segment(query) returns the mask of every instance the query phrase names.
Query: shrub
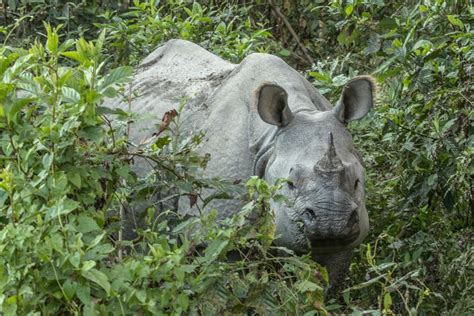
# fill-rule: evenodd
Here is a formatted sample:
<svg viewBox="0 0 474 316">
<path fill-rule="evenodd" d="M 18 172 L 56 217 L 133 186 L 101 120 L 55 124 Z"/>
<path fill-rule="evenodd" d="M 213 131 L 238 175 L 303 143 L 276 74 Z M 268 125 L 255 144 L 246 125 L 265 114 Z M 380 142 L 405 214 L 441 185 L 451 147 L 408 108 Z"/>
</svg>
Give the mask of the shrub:
<svg viewBox="0 0 474 316">
<path fill-rule="evenodd" d="M 200 188 L 216 187 L 217 192 L 233 193 L 230 185 L 216 179 L 198 179 L 193 174 L 205 164 L 206 158 L 197 156 L 193 150 L 201 140 L 197 135 L 183 141 L 176 130 L 167 131 L 144 151 L 127 145 L 126 125 L 134 114 L 101 106 L 105 97 L 117 97 L 121 91 L 120 84 L 129 81 L 132 69 L 127 66 L 104 71 L 106 67 L 101 53 L 105 37 L 103 32 L 97 41 L 75 40 L 59 42 L 58 29 L 46 25 L 47 39 L 45 46 L 37 40 L 28 50 L 4 46 L 1 52 L 1 73 L 3 81 L 0 87 L 1 118 L 0 231 L 0 312 L 6 315 L 34 313 L 55 314 L 69 313 L 160 314 L 242 312 L 249 310 L 261 313 L 276 311 L 283 313 L 299 313 L 317 308 L 323 311 L 323 287 L 327 281 L 326 272 L 308 257 L 297 257 L 285 249 L 273 249 L 274 224 L 268 200 L 282 198 L 276 193 L 281 183 L 270 186 L 260 179 L 252 178 L 247 183 L 246 204 L 241 212 L 219 224 L 215 222 L 216 210 L 200 217 L 178 218 L 177 209 L 163 209 L 164 204 L 152 201 L 157 185 L 164 200 L 171 199 L 175 194 L 204 199 L 199 193 Z M 136 240 L 123 240 L 121 223 L 124 209 L 138 200 L 145 204 L 144 221 L 148 224 L 138 231 Z M 133 172 L 131 162 L 137 155 L 153 163 L 153 171 L 142 179 Z M 256 220 L 249 221 L 248 213 L 259 214 Z M 112 114 L 117 117 L 117 128 L 111 121 Z M 170 127 L 179 126 L 177 118 Z"/>
<path fill-rule="evenodd" d="M 319 308 L 322 281 L 310 278 L 307 284 L 296 275 L 305 275 L 310 264 L 306 259 L 277 258 L 281 265 L 268 264 L 278 260 L 268 247 L 271 233 L 249 238 L 241 228 L 209 226 L 212 216 L 182 225 L 183 231 L 162 232 L 180 220 L 173 212 L 164 212 L 155 223 L 157 209 L 173 209 L 170 196 L 188 196 L 191 201 L 199 197 L 201 188 L 213 188 L 218 196 L 241 194 L 243 189 L 219 180 L 198 178 L 194 170 L 205 167 L 206 159 L 193 153 L 202 135 L 179 140 L 179 119 L 145 152 L 133 152 L 127 145 L 127 121 L 137 119 L 134 114 L 103 108 L 101 99 L 122 92 L 116 85 L 100 87 L 105 82 L 123 82 L 132 69 L 118 66 L 136 64 L 159 43 L 177 37 L 194 41 L 235 63 L 253 50 L 278 54 L 297 68 L 307 70 L 307 76 L 325 96 L 334 102 L 346 80 L 358 74 L 372 73 L 380 83 L 380 103 L 368 118 L 352 125 L 356 143 L 367 163 L 367 206 L 371 220 L 371 233 L 354 257 L 345 292 L 329 298 L 323 308 L 332 313 L 424 314 L 437 313 L 468 314 L 473 310 L 472 288 L 474 269 L 471 258 L 473 238 L 472 153 L 472 6 L 465 1 L 307 1 L 273 1 L 316 62 L 311 66 L 284 20 L 264 1 L 203 1 L 197 2 L 177 0 L 164 3 L 156 1 L 137 1 L 121 7 L 110 7 L 108 0 L 87 5 L 59 4 L 60 10 L 49 10 L 54 3 L 38 4 L 14 1 L 3 9 L 4 26 L 0 28 L 7 46 L 2 46 L 1 143 L 0 227 L 1 231 L 0 302 L 6 311 L 36 309 L 46 311 L 51 301 L 54 312 L 120 306 L 133 312 L 153 307 L 150 293 L 166 293 L 147 276 L 151 269 L 144 257 L 153 257 L 149 243 L 166 247 L 165 263 L 172 254 L 215 239 L 226 244 L 219 258 L 210 264 L 220 284 L 240 284 L 208 297 L 198 307 L 196 293 L 187 304 L 165 308 L 216 312 L 223 307 L 236 312 L 254 308 L 261 297 L 276 296 L 279 303 L 263 300 L 266 311 L 278 305 L 280 312 L 296 313 L 296 305 L 307 311 L 310 304 Z M 124 241 L 120 232 L 121 209 L 143 201 L 149 207 L 145 219 L 152 227 L 138 232 L 137 240 Z M 249 251 L 255 271 L 251 274 L 248 260 L 240 270 L 221 259 L 240 246 Z M 38 21 L 46 19 L 55 25 L 63 22 L 64 28 L 55 31 L 62 40 L 51 38 L 45 47 L 33 40 L 43 31 Z M 140 179 L 129 166 L 138 155 L 145 156 L 155 167 L 152 173 Z M 249 292 L 235 277 L 259 289 L 265 279 L 272 292 Z M 180 264 L 190 264 L 206 250 L 181 255 Z M 125 270 L 131 271 L 117 293 L 113 278 Z M 285 305 L 277 294 L 291 289 L 294 294 Z M 165 285 L 178 293 L 167 271 Z M 189 234 L 197 244 L 183 249 Z M 185 279 L 194 278 L 202 266 L 198 265 Z M 278 269 L 288 262 L 301 268 Z M 109 284 L 115 300 L 100 284 Z M 95 238 L 101 238 L 95 247 L 87 249 Z M 249 184 L 254 190 L 259 182 L 254 179 Z M 245 236 L 241 242 L 227 236 Z M 78 36 L 99 41 L 74 40 Z M 112 127 L 110 115 L 118 116 Z M 261 224 L 270 219 L 265 212 Z M 257 258 L 264 248 L 265 259 Z M 62 43 L 54 53 L 55 42 Z M 159 190 L 160 198 L 151 195 Z M 108 31 L 99 37 L 102 28 Z"/>
</svg>

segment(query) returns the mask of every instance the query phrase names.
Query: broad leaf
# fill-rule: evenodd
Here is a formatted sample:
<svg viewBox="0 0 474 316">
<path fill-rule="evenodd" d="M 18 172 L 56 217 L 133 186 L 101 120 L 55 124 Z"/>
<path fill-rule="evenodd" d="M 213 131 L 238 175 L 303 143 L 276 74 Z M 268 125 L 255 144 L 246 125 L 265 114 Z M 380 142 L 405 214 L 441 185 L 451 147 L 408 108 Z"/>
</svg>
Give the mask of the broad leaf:
<svg viewBox="0 0 474 316">
<path fill-rule="evenodd" d="M 96 269 L 92 269 L 85 271 L 81 271 L 82 276 L 87 279 L 97 284 L 104 289 L 107 294 L 110 294 L 110 289 L 111 287 L 108 279 L 106 275 L 102 272 Z"/>
</svg>

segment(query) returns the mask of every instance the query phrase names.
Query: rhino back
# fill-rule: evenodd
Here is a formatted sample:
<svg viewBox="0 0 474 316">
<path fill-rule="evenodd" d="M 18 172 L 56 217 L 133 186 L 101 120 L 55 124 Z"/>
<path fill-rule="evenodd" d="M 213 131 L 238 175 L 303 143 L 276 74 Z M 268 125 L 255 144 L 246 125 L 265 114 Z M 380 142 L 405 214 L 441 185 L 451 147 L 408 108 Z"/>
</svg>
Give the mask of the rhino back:
<svg viewBox="0 0 474 316">
<path fill-rule="evenodd" d="M 129 88 L 131 92 L 130 108 L 138 117 L 132 128 L 130 137 L 133 142 L 138 143 L 156 131 L 156 127 L 160 122 L 165 112 L 179 107 L 182 102 L 187 102 L 181 119 L 186 121 L 187 129 L 191 129 L 195 126 L 199 126 L 206 115 L 206 109 L 202 107 L 203 101 L 207 99 L 221 82 L 236 66 L 222 59 L 193 43 L 182 40 L 171 40 L 158 48 L 147 57 L 143 61 L 137 68 L 132 83 Z M 106 102 L 111 106 L 128 110 L 130 104 L 116 99 Z"/>
<path fill-rule="evenodd" d="M 133 93 L 130 104 L 131 109 L 139 118 L 132 126 L 130 138 L 135 144 L 153 135 L 165 111 L 178 108 L 182 102 L 186 102 L 180 118 L 183 123 L 184 133 L 194 133 L 204 129 L 206 136 L 200 151 L 211 154 L 211 159 L 205 172 L 207 177 L 219 177 L 231 180 L 246 179 L 252 175 L 255 156 L 261 146 L 264 146 L 275 127 L 262 121 L 257 112 L 254 91 L 265 82 L 273 82 L 284 88 L 288 94 L 288 102 L 292 111 L 306 110 L 323 111 L 331 108 L 330 104 L 305 78 L 279 58 L 268 54 L 251 54 L 238 65 L 230 63 L 190 42 L 181 40 L 171 40 L 151 53 L 138 67 L 130 88 Z M 218 201 L 211 206 L 227 210 L 221 216 L 234 212 L 239 202 Z M 128 109 L 129 103 L 112 100 L 111 106 Z M 138 161 L 135 170 L 146 169 L 147 164 Z"/>
</svg>

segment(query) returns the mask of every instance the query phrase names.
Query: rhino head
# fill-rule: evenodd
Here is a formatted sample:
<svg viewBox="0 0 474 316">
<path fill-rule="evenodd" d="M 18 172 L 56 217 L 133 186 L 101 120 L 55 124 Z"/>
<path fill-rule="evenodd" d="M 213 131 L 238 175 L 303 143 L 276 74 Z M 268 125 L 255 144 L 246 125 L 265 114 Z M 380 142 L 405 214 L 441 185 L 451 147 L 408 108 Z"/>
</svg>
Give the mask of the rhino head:
<svg viewBox="0 0 474 316">
<path fill-rule="evenodd" d="M 271 148 L 266 154 L 265 164 L 262 164 L 260 173 L 270 184 L 280 178 L 287 178 L 288 182 L 282 190 L 289 202 L 273 205 L 278 238 L 275 243 L 293 250 L 298 253 L 332 253 L 350 250 L 359 244 L 368 233 L 369 223 L 364 201 L 364 169 L 362 159 L 353 146 L 352 138 L 346 125 L 349 121 L 360 119 L 368 113 L 374 103 L 375 83 L 371 77 L 361 76 L 353 79 L 344 87 L 341 97 L 333 109 L 328 111 L 317 111 L 314 105 L 298 106 L 301 110 L 292 112 L 288 104 L 288 93 L 277 84 L 265 84 L 256 90 L 258 114 L 263 121 L 278 127 Z"/>
</svg>

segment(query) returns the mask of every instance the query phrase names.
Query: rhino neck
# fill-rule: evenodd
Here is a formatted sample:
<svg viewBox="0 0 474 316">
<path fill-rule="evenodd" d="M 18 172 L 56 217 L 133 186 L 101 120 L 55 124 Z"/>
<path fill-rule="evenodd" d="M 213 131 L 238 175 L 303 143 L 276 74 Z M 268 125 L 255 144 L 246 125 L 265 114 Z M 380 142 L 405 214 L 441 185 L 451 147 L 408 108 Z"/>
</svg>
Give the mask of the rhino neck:
<svg viewBox="0 0 474 316">
<path fill-rule="evenodd" d="M 278 128 L 271 126 L 254 142 L 250 144 L 250 150 L 254 153 L 253 174 L 259 176 L 260 178 L 264 178 L 265 172 L 266 167 L 273 151 L 274 141 L 278 132 Z"/>
</svg>

